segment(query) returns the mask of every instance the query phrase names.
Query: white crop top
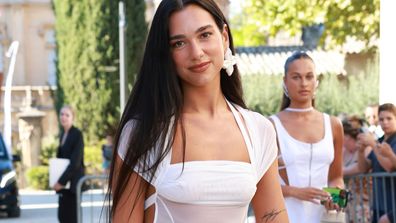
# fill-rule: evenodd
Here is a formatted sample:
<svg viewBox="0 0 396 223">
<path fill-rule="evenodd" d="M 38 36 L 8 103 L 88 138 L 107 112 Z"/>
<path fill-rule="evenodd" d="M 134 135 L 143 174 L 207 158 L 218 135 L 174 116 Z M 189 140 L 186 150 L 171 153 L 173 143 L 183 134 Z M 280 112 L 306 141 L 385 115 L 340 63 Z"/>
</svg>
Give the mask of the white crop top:
<svg viewBox="0 0 396 223">
<path fill-rule="evenodd" d="M 256 191 L 256 185 L 276 158 L 277 154 L 276 134 L 271 124 L 266 118 L 259 114 L 228 103 L 240 129 L 247 147 L 251 163 L 225 160 L 189 161 L 184 163 L 184 169 L 182 169 L 182 163 L 170 164 L 172 150 L 166 156 L 159 166 L 151 182 L 157 191 L 145 201 L 145 208 L 155 204 L 154 223 L 178 223 L 182 222 L 197 223 L 242 223 L 246 221 L 248 206 Z M 125 126 L 121 135 L 118 151 L 119 156 L 124 160 L 130 134 L 133 129 L 133 121 L 131 120 Z M 148 174 L 140 173 L 136 167 L 133 169 L 147 181 L 149 181 Z M 242 115 L 246 128 L 238 113 Z M 154 154 L 150 158 L 154 161 Z M 147 164 L 153 163 L 147 160 Z"/>
</svg>

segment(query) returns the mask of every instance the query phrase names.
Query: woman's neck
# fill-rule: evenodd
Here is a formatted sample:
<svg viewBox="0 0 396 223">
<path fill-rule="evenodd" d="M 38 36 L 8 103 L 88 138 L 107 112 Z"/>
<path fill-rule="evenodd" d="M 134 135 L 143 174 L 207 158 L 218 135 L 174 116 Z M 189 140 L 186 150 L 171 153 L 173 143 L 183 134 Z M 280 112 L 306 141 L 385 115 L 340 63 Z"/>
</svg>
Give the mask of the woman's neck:
<svg viewBox="0 0 396 223">
<path fill-rule="evenodd" d="M 214 116 L 228 108 L 223 94 L 220 89 L 215 90 L 205 91 L 190 91 L 184 92 L 184 98 L 183 113 L 187 114 L 190 113 L 201 113 L 206 114 L 210 116 Z"/>
<path fill-rule="evenodd" d="M 68 126 L 65 126 L 63 127 L 65 135 L 67 133 L 68 133 L 72 126 L 72 125 Z"/>
<path fill-rule="evenodd" d="M 288 108 L 297 109 L 309 109 L 313 107 L 312 104 L 312 102 L 311 101 L 303 103 L 299 103 L 291 101 L 290 106 L 289 104 Z"/>
<path fill-rule="evenodd" d="M 300 113 L 305 112 L 309 112 L 314 110 L 314 108 L 313 107 L 303 108 L 296 108 L 288 107 L 284 109 L 286 110 L 284 111 L 293 112 L 298 112 Z"/>
</svg>

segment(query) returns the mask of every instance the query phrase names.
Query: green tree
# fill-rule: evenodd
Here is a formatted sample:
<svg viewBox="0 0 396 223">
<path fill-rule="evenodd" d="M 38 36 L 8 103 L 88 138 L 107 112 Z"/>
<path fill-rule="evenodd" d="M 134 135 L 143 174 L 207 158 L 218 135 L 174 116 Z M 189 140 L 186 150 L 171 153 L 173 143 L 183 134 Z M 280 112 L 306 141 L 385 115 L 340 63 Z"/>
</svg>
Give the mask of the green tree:
<svg viewBox="0 0 396 223">
<path fill-rule="evenodd" d="M 142 47 L 145 43 L 147 32 L 147 24 L 145 20 L 146 2 L 143 0 L 129 0 L 125 1 L 126 15 L 127 28 L 126 33 L 126 54 L 127 63 L 128 81 L 132 86 L 135 81 L 137 73 L 140 67 L 141 60 L 143 56 L 143 47 Z"/>
<path fill-rule="evenodd" d="M 363 113 L 366 106 L 372 104 L 378 104 L 379 92 L 379 59 L 377 54 L 376 57 L 365 65 L 365 68 L 362 72 L 345 76 L 339 76 L 329 73 L 319 76 L 320 82 L 316 95 L 315 106 L 318 110 L 336 116 L 342 113 L 350 115 L 354 114 L 363 117 Z M 257 73 L 242 76 L 242 80 L 245 100 L 248 107 L 253 110 L 267 116 L 277 113 L 280 109 L 282 94 L 282 89 L 281 84 L 283 80 L 283 75 L 270 75 L 263 73 Z"/>
<path fill-rule="evenodd" d="M 235 16 L 232 20 L 234 27 L 234 33 L 236 41 L 236 45 L 242 46 L 253 45 L 261 45 L 265 44 L 268 36 L 274 36 L 281 30 L 285 31 L 292 35 L 301 34 L 302 27 L 309 26 L 320 23 L 324 23 L 325 29 L 322 38 L 322 44 L 325 40 L 330 47 L 344 43 L 349 36 L 364 41 L 368 44 L 371 40 L 379 38 L 379 10 L 380 0 L 317 0 L 307 1 L 285 0 L 247 0 L 241 14 Z"/>
<path fill-rule="evenodd" d="M 56 17 L 56 23 L 57 59 L 57 79 L 58 91 L 56 95 L 57 101 L 57 111 L 62 104 L 69 104 L 74 107 L 77 113 L 75 122 L 83 131 L 86 140 L 90 143 L 95 141 L 113 127 L 119 118 L 119 47 L 118 16 L 118 1 L 98 0 L 94 1 L 88 0 L 54 0 L 54 9 Z M 127 43 L 126 47 L 128 64 L 127 68 L 128 81 L 133 82 L 142 53 L 142 45 L 145 40 L 147 30 L 144 16 L 145 4 L 143 0 L 134 0 L 126 2 Z"/>
</svg>

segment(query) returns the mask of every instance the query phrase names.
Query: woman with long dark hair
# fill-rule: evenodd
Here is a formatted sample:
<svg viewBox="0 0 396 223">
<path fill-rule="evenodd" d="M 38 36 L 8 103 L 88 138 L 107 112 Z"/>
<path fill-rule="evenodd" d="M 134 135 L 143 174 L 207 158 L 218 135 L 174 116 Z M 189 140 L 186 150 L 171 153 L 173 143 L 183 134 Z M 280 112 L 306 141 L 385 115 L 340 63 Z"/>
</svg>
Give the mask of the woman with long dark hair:
<svg viewBox="0 0 396 223">
<path fill-rule="evenodd" d="M 318 82 L 313 60 L 306 52 L 295 52 L 285 61 L 285 74 L 283 80 L 283 87 L 284 93 L 280 112 L 270 117 L 276 129 L 280 152 L 279 171 L 281 179 L 282 189 L 290 222 L 319 223 L 326 210 L 341 209 L 330 200 L 329 194 L 322 188 L 329 187 L 343 188 L 342 160 L 343 131 L 342 124 L 337 118 L 321 112 L 314 108 L 314 98 Z"/>
<path fill-rule="evenodd" d="M 241 223 L 246 220 L 248 205 L 252 200 L 257 222 L 288 222 L 280 187 L 277 181 L 277 151 L 275 133 L 269 121 L 259 114 L 247 110 L 243 100 L 240 78 L 233 54 L 234 50 L 229 25 L 215 2 L 211 0 L 163 0 L 156 11 L 147 40 L 142 66 L 122 117 L 118 132 L 115 138 L 116 148 L 110 172 L 109 186 L 112 194 L 112 204 L 109 217 L 115 222 L 229 222 Z"/>
</svg>

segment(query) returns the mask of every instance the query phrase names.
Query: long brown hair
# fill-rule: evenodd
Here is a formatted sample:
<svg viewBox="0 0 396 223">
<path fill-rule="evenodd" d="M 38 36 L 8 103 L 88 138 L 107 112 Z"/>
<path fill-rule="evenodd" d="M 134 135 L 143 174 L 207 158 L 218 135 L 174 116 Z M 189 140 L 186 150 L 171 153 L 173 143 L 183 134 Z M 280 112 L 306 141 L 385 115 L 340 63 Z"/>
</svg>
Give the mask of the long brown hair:
<svg viewBox="0 0 396 223">
<path fill-rule="evenodd" d="M 135 84 L 130 95 L 121 119 L 114 141 L 115 149 L 119 146 L 121 131 L 129 120 L 134 120 L 134 127 L 129 137 L 129 142 L 126 154 L 120 170 L 115 174 L 114 160 L 118 154 L 114 149 L 113 161 L 110 170 L 109 182 L 108 201 L 112 200 L 112 207 L 108 210 L 109 219 L 114 215 L 121 196 L 128 196 L 123 193 L 134 169 L 140 160 L 147 161 L 148 154 L 155 154 L 155 160 L 150 166 L 145 161 L 138 171 L 150 175 L 150 184 L 160 163 L 169 152 L 174 140 L 177 122 L 180 120 L 183 103 L 183 92 L 170 54 L 169 39 L 169 18 L 171 14 L 182 9 L 188 5 L 195 4 L 211 14 L 221 32 L 226 24 L 229 38 L 231 51 L 235 53 L 229 24 L 221 11 L 213 0 L 163 0 L 156 11 L 151 26 L 145 48 L 142 64 Z M 235 65 L 233 74 L 229 77 L 224 70 L 220 71 L 222 92 L 228 100 L 246 109 L 242 94 L 242 88 L 238 69 Z M 144 196 L 142 185 L 133 184 L 140 190 L 139 196 Z M 182 125 L 183 151 L 185 150 L 185 133 Z M 155 151 L 155 148 L 160 148 L 164 151 Z M 136 201 L 131 209 L 131 214 L 136 204 Z"/>
</svg>

